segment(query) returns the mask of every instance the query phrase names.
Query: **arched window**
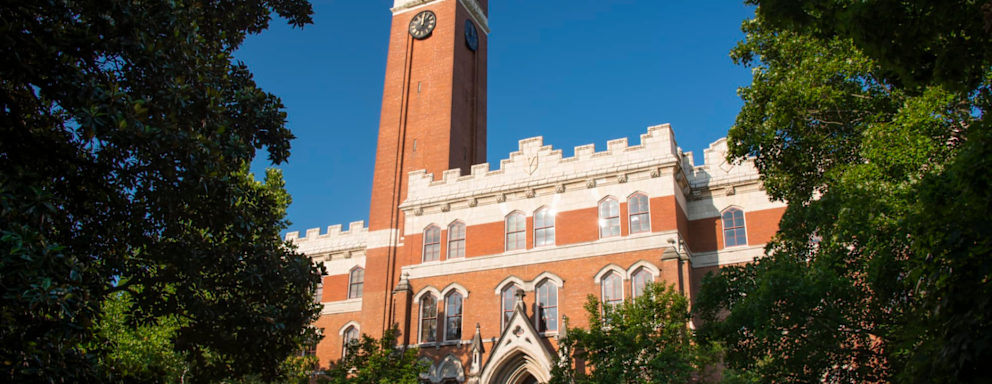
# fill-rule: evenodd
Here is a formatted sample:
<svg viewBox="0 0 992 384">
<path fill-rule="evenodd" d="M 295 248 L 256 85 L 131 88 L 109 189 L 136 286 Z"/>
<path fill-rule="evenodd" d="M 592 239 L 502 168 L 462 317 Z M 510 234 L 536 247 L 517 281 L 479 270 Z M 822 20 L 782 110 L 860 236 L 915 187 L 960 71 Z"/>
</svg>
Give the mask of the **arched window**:
<svg viewBox="0 0 992 384">
<path fill-rule="evenodd" d="M 722 214 L 722 218 L 724 238 L 724 246 L 728 247 L 747 244 L 745 224 L 743 211 L 737 208 L 729 208 Z"/>
<path fill-rule="evenodd" d="M 601 238 L 616 236 L 620 236 L 619 205 L 616 199 L 610 198 L 602 200 L 599 204 L 599 230 Z"/>
<path fill-rule="evenodd" d="M 358 342 L 359 334 L 358 328 L 355 326 L 349 326 L 342 334 L 342 357 L 346 356 L 347 352 L 348 346 L 354 344 Z"/>
<path fill-rule="evenodd" d="M 601 282 L 602 292 L 602 298 L 604 315 L 604 319 L 608 324 L 610 321 L 610 315 L 615 308 L 622 304 L 623 300 L 623 287 L 622 278 L 617 272 L 609 272 L 603 277 Z"/>
<path fill-rule="evenodd" d="M 431 294 L 427 294 L 420 300 L 420 343 L 427 343 L 437 341 L 437 305 L 436 298 Z"/>
<path fill-rule="evenodd" d="M 534 239 L 534 246 L 555 245 L 555 218 L 553 212 L 547 208 L 542 208 L 535 212 L 534 219 L 535 234 Z"/>
<path fill-rule="evenodd" d="M 515 212 L 508 215 L 505 220 L 506 236 L 505 251 L 524 249 L 526 246 L 526 223 L 525 216 L 521 213 Z"/>
<path fill-rule="evenodd" d="M 348 298 L 351 299 L 357 298 L 361 298 L 363 293 L 364 269 L 362 268 L 354 268 L 350 273 L 349 279 Z"/>
<path fill-rule="evenodd" d="M 461 339 L 462 322 L 462 295 L 457 292 L 452 292 L 446 297 L 445 306 L 445 340 L 448 341 Z"/>
<path fill-rule="evenodd" d="M 464 257 L 465 255 L 465 224 L 459 221 L 455 221 L 448 226 L 448 252 L 447 257 L 448 259 Z"/>
<path fill-rule="evenodd" d="M 502 327 L 506 327 L 513 313 L 516 299 L 516 292 L 521 289 L 515 285 L 510 285 L 503 289 L 501 294 L 502 312 Z"/>
<path fill-rule="evenodd" d="M 642 295 L 646 286 L 654 281 L 654 277 L 651 272 L 644 268 L 640 268 L 631 276 L 632 294 L 633 299 Z"/>
<path fill-rule="evenodd" d="M 536 287 L 537 293 L 537 308 L 538 330 L 542 332 L 547 331 L 557 331 L 558 303 L 558 287 L 549 280 L 545 280 Z"/>
<path fill-rule="evenodd" d="M 628 198 L 629 224 L 629 231 L 631 234 L 645 232 L 650 232 L 649 200 L 648 200 L 647 196 L 641 193 L 637 193 Z"/>
<path fill-rule="evenodd" d="M 424 230 L 424 236 L 423 257 L 423 261 L 435 261 L 439 260 L 440 254 L 440 230 L 436 225 L 431 225 Z"/>
</svg>

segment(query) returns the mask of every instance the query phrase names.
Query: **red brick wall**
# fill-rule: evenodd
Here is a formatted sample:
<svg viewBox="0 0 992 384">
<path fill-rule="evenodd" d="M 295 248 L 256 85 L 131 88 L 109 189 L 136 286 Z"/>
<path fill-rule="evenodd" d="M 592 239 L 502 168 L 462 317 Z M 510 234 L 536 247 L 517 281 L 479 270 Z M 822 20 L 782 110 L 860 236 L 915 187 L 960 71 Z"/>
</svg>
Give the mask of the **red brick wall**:
<svg viewBox="0 0 992 384">
<path fill-rule="evenodd" d="M 323 277 L 323 283 L 321 301 L 325 302 L 332 301 L 338 301 L 347 299 L 349 279 L 349 274 L 340 274 L 338 275 L 329 275 Z"/>
</svg>

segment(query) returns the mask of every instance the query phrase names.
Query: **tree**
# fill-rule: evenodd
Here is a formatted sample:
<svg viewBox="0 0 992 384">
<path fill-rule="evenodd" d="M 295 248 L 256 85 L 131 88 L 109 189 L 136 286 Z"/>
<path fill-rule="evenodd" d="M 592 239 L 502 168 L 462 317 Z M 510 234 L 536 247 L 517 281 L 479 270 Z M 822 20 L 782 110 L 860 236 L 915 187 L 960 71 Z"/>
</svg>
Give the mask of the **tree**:
<svg viewBox="0 0 992 384">
<path fill-rule="evenodd" d="M 731 52 L 736 62 L 755 68 L 752 85 L 740 91 L 745 103 L 730 134 L 730 161 L 753 157 L 770 196 L 790 203 L 766 258 L 751 265 L 727 268 L 704 280 L 695 310 L 704 321 L 700 332 L 705 340 L 719 340 L 727 344 L 726 362 L 729 367 L 756 374 L 765 382 L 979 382 L 992 373 L 982 362 L 992 358 L 990 306 L 992 267 L 989 213 L 992 209 L 989 120 L 992 67 L 992 7 L 964 1 L 936 4 L 920 1 L 810 1 L 761 1 L 755 19 L 744 22 L 745 40 Z"/>
<path fill-rule="evenodd" d="M 694 343 L 692 332 L 688 326 L 689 317 L 688 300 L 671 287 L 649 283 L 642 296 L 629 300 L 614 308 L 605 308 L 605 315 L 598 300 L 590 295 L 585 306 L 590 322 L 590 329 L 567 329 L 567 336 L 559 341 L 560 359 L 553 368 L 551 384 L 614 383 L 684 383 L 698 381 L 704 376 L 703 370 L 711 361 L 716 351 L 707 345 L 701 346 Z M 580 360 L 592 367 L 590 374 L 575 368 L 575 360 Z"/>
<path fill-rule="evenodd" d="M 267 379 L 277 377 L 279 365 L 316 331 L 308 326 L 319 313 L 311 297 L 319 278 L 319 268 L 280 240 L 280 231 L 286 227 L 285 210 L 290 201 L 278 171 L 268 171 L 264 183 L 256 181 L 247 169 L 258 149 L 265 149 L 274 165 L 287 160 L 291 138 L 281 101 L 256 87 L 246 66 L 233 60 L 232 53 L 249 33 L 264 31 L 274 12 L 298 27 L 310 22 L 310 4 L 303 0 L 198 2 L 81 0 L 77 1 L 9 2 L 0 7 L 0 194 L 0 358 L 7 381 L 105 381 L 107 375 L 87 345 L 100 345 L 94 323 L 106 298 L 127 291 L 133 300 L 132 313 L 139 322 L 170 315 L 180 322 L 173 339 L 175 351 L 188 359 L 192 376 L 203 382 L 254 374 Z"/>
<path fill-rule="evenodd" d="M 358 340 L 350 342 L 345 347 L 345 353 L 342 359 L 332 364 L 325 374 L 319 377 L 318 381 L 333 384 L 418 384 L 422 373 L 426 372 L 428 367 L 417 360 L 417 348 L 397 348 L 398 329 L 394 327 L 384 333 L 383 337 L 377 340 L 365 334 Z"/>
</svg>

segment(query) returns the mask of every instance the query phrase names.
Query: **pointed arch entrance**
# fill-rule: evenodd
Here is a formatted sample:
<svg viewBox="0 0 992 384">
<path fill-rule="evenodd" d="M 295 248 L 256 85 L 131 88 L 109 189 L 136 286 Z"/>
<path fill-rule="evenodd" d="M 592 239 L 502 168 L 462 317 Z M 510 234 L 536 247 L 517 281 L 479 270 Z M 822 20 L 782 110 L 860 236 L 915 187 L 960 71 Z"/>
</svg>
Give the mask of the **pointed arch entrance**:
<svg viewBox="0 0 992 384">
<path fill-rule="evenodd" d="M 527 355 L 523 352 L 519 351 L 505 359 L 500 366 L 494 368 L 493 377 L 487 382 L 493 384 L 535 384 L 548 381 L 549 377 L 542 380 L 537 379 L 540 376 L 546 376 L 545 370 L 532 358 Z"/>
<path fill-rule="evenodd" d="M 491 354 L 481 373 L 479 384 L 532 384 L 548 382 L 551 377 L 551 367 L 553 363 L 553 352 L 540 335 L 534 328 L 532 319 L 526 314 L 523 303 L 523 291 L 518 291 L 514 312 L 504 328 L 501 336 L 494 346 Z"/>
</svg>

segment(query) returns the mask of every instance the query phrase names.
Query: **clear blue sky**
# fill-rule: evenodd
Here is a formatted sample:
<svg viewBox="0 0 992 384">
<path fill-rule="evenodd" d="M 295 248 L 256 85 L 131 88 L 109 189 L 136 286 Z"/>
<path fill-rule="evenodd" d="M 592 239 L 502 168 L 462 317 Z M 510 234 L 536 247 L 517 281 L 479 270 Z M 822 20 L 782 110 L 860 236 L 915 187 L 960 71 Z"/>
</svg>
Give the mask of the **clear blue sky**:
<svg viewBox="0 0 992 384">
<path fill-rule="evenodd" d="M 521 0 L 490 0 L 488 143 L 488 160 L 492 169 L 516 147 L 519 139 L 539 136 L 569 157 L 574 146 L 593 143 L 603 151 L 608 140 L 627 136 L 635 145 L 647 126 L 671 122 L 681 149 L 694 152 L 699 163 L 702 150 L 727 133 L 741 105 L 736 89 L 750 83 L 750 70 L 732 64 L 728 52 L 742 37 L 740 23 L 754 13 L 738 1 L 599 0 L 549 1 Z M 314 23 L 301 30 L 288 27 L 282 19 L 274 19 L 270 29 L 249 38 L 236 55 L 251 68 L 260 87 L 281 97 L 288 113 L 288 126 L 296 136 L 288 163 L 281 165 L 293 202 L 288 211 L 291 232 L 343 223 L 367 219 L 389 30 L 391 0 L 314 0 Z M 267 164 L 263 161 L 255 161 L 256 173 Z"/>
</svg>

